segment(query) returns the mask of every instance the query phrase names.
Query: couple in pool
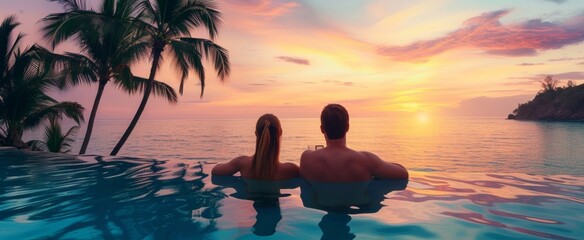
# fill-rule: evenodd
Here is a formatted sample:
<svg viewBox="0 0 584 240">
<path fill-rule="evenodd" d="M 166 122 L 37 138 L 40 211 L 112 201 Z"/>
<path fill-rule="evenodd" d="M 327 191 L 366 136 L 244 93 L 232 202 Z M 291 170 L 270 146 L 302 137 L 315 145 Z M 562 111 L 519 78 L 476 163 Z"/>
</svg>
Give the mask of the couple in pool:
<svg viewBox="0 0 584 240">
<path fill-rule="evenodd" d="M 321 113 L 321 131 L 324 135 L 326 142 L 326 147 L 316 150 L 308 150 L 302 153 L 299 167 L 293 163 L 283 163 L 279 162 L 280 142 L 282 131 L 280 123 L 277 117 L 271 114 L 265 114 L 258 119 L 255 132 L 256 136 L 256 146 L 254 156 L 239 156 L 226 163 L 216 165 L 212 170 L 212 175 L 231 175 L 240 172 L 242 178 L 271 181 L 301 177 L 309 181 L 322 182 L 361 182 L 373 179 L 408 179 L 408 171 L 400 164 L 386 162 L 373 153 L 353 150 L 346 146 L 346 134 L 349 129 L 349 116 L 347 110 L 339 104 L 328 104 Z"/>
</svg>

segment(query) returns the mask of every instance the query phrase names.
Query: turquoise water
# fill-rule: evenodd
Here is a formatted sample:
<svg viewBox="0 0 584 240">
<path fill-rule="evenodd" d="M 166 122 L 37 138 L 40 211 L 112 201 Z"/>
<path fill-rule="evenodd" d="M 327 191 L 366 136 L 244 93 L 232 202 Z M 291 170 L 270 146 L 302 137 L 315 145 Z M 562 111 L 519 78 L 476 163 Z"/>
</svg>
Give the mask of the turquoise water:
<svg viewBox="0 0 584 240">
<path fill-rule="evenodd" d="M 219 178 L 208 175 L 214 163 L 178 160 L 161 160 L 130 158 L 107 158 L 96 156 L 79 157 L 46 153 L 37 153 L 12 150 L 0 150 L 0 239 L 580 239 L 584 234 L 584 177 L 577 175 L 534 175 L 519 173 L 469 173 L 412 171 L 410 182 L 390 181 L 374 181 L 365 185 L 345 186 L 345 192 L 352 192 L 349 199 L 337 199 L 343 187 L 325 186 L 329 195 L 318 193 L 319 189 L 299 179 L 268 185 L 259 184 L 233 177 Z M 348 207 L 329 205 L 330 199 L 351 202 L 355 199 L 368 199 Z M 267 188 L 270 195 L 254 194 Z"/>
</svg>

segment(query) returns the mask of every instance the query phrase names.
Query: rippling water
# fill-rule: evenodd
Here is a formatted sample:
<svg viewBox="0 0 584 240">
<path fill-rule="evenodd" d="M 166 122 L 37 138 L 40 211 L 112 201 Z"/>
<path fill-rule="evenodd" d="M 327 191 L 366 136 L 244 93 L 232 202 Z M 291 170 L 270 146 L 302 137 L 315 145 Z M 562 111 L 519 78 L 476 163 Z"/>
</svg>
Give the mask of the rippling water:
<svg viewBox="0 0 584 240">
<path fill-rule="evenodd" d="M 413 171 L 407 187 L 387 182 L 371 182 L 366 190 L 370 202 L 364 207 L 331 210 L 314 203 L 306 184 L 299 180 L 282 184 L 276 197 L 248 199 L 244 193 L 250 189 L 249 183 L 238 178 L 212 178 L 208 174 L 213 165 L 203 162 L 188 160 L 160 160 L 129 158 L 106 158 L 95 156 L 78 157 L 47 153 L 39 153 L 0 149 L 0 239 L 255 239 L 261 237 L 265 239 L 400 239 L 523 239 L 538 238 L 561 239 L 580 239 L 584 234 L 584 195 L 583 176 L 569 175 L 541 175 L 493 173 L 441 173 Z"/>
<path fill-rule="evenodd" d="M 399 162 L 411 169 L 426 171 L 457 172 L 498 172 L 544 174 L 584 174 L 584 123 L 524 122 L 490 118 L 443 118 L 424 121 L 413 119 L 352 119 L 348 139 L 348 145 L 356 149 L 373 151 L 385 160 Z M 135 156 L 165 160 L 196 160 L 225 161 L 237 156 L 253 154 L 255 119 L 230 120 L 153 120 L 140 122 L 136 129 L 119 155 L 124 156 Z M 324 144 L 324 139 L 320 132 L 318 119 L 281 119 L 283 127 L 283 144 L 281 156 L 283 161 L 298 162 L 300 154 L 310 145 Z M 127 121 L 97 121 L 88 153 L 107 156 L 127 126 Z M 81 131 L 73 151 L 78 151 L 84 131 Z"/>
</svg>

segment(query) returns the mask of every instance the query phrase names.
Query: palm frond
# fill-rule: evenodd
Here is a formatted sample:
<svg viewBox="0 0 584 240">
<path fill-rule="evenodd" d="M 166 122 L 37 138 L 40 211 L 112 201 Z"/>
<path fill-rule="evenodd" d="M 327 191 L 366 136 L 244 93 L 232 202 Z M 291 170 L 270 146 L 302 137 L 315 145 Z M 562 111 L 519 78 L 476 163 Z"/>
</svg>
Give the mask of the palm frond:
<svg viewBox="0 0 584 240">
<path fill-rule="evenodd" d="M 153 81 L 152 85 L 153 83 L 152 94 L 155 96 L 162 97 L 166 99 L 169 103 L 176 103 L 178 102 L 178 98 L 176 92 L 172 87 L 165 83 L 160 81 L 154 80 Z M 135 78 L 134 81 L 138 80 L 141 84 L 143 81 L 148 79 L 139 79 Z"/>
<path fill-rule="evenodd" d="M 78 124 L 84 120 L 83 112 L 84 108 L 79 104 L 75 102 L 60 102 L 53 105 L 47 106 L 33 113 L 32 113 L 23 120 L 24 128 L 27 129 L 31 129 L 37 126 L 43 121 L 47 119 L 54 118 L 60 118 L 64 115 L 69 118 L 73 120 Z"/>
<path fill-rule="evenodd" d="M 6 63 L 9 63 L 10 56 L 12 56 L 15 52 L 18 47 L 20 42 L 24 36 L 24 34 L 20 33 L 17 36 L 17 37 L 14 42 L 13 42 L 10 50 L 5 54 L 6 56 Z M 5 55 L 0 55 L 0 56 L 4 56 Z M 1 52 L 0 54 L 2 54 Z"/>
<path fill-rule="evenodd" d="M 203 96 L 205 84 L 205 73 L 203 64 L 201 59 L 201 55 L 194 45 L 183 41 L 171 41 L 169 44 L 171 54 L 170 54 L 173 59 L 173 64 L 181 73 L 181 81 L 179 91 L 180 94 L 183 94 L 184 83 L 188 75 L 190 69 L 194 70 L 197 74 L 201 85 L 201 97 Z"/>
<path fill-rule="evenodd" d="M 203 23 L 208 31 L 209 37 L 214 40 L 218 34 L 218 27 L 222 24 L 221 13 L 217 10 L 217 6 L 215 2 L 211 0 L 193 0 L 190 7 L 197 10 L 202 13 L 197 16 L 201 19 L 196 19 Z"/>
<path fill-rule="evenodd" d="M 214 1 L 208 0 L 192 0 L 185 3 L 176 9 L 172 18 L 168 19 L 168 27 L 174 36 L 190 36 L 190 29 L 202 26 L 206 28 L 211 39 L 215 39 L 218 33 L 218 26 L 222 24 L 221 16 Z"/>
<path fill-rule="evenodd" d="M 128 64 L 132 64 L 145 57 L 149 52 L 151 45 L 149 41 L 147 41 L 146 37 L 145 32 L 131 32 L 129 31 L 123 39 L 119 42 L 122 47 L 120 48 L 112 54 L 112 66 Z"/>
<path fill-rule="evenodd" d="M 134 77 L 131 71 L 129 66 L 125 65 L 127 66 L 120 66 L 118 70 L 116 70 L 116 72 L 114 76 L 114 80 L 116 80 L 112 83 L 119 89 L 131 95 L 135 94 L 139 90 L 134 81 L 133 82 Z"/>
<path fill-rule="evenodd" d="M 181 41 L 186 42 L 193 45 L 198 51 L 213 62 L 218 77 L 223 81 L 229 76 L 230 72 L 230 64 L 228 52 L 226 49 L 220 46 L 212 41 L 207 39 L 195 38 L 180 38 Z"/>
<path fill-rule="evenodd" d="M 63 153 L 67 153 L 71 151 L 72 145 L 75 141 L 75 139 L 74 137 L 76 136 L 79 129 L 79 126 L 74 126 L 70 128 L 64 136 L 63 134 L 63 140 L 60 147 L 60 152 Z"/>
<path fill-rule="evenodd" d="M 48 151 L 48 147 L 46 143 L 44 141 L 38 140 L 32 140 L 27 142 L 26 141 L 26 145 L 33 151 Z"/>
<path fill-rule="evenodd" d="M 67 11 L 74 11 L 86 9 L 86 2 L 82 0 L 49 0 L 47 1 L 53 2 L 57 2 L 61 4 Z"/>
<path fill-rule="evenodd" d="M 62 55 L 55 55 L 55 62 L 54 67 L 57 73 L 56 80 L 57 78 L 59 85 L 57 86 L 61 89 L 67 89 L 73 86 L 76 86 L 80 84 L 89 84 L 97 82 L 99 78 L 98 72 L 100 68 L 93 60 L 81 54 L 68 52 Z"/>
<path fill-rule="evenodd" d="M 143 10 L 138 17 L 138 19 L 148 19 L 152 21 L 138 21 L 145 23 L 142 25 L 152 26 L 154 30 L 155 29 L 157 29 L 153 26 L 156 26 L 160 26 L 161 25 L 159 16 L 157 15 L 157 11 L 150 1 L 142 1 L 138 4 L 139 8 Z M 154 25 L 150 25 L 151 22 Z M 150 33 L 153 34 L 154 32 Z"/>
<path fill-rule="evenodd" d="M 13 81 L 21 82 L 24 83 L 25 81 L 29 88 L 38 88 L 38 90 L 45 91 L 51 88 L 58 87 L 59 83 L 55 77 L 54 67 L 59 55 L 53 53 L 48 50 L 37 45 L 33 45 L 22 52 L 18 51 L 14 59 L 12 67 L 12 73 Z"/>
<path fill-rule="evenodd" d="M 175 15 L 177 10 L 180 9 L 183 1 L 179 0 L 155 0 L 152 5 L 154 14 L 157 18 L 155 22 L 157 23 L 157 27 L 161 30 L 171 28 L 169 25 Z"/>
<path fill-rule="evenodd" d="M 41 30 L 44 35 L 44 38 L 49 39 L 53 48 L 57 45 L 74 36 L 82 32 L 86 34 L 97 34 L 95 26 L 103 25 L 104 16 L 92 11 L 73 11 L 75 12 L 70 12 L 51 14 L 42 19 L 43 25 Z"/>
<path fill-rule="evenodd" d="M 115 82 L 116 86 L 120 89 L 127 92 L 127 93 L 132 94 L 139 92 L 144 92 L 145 89 L 149 81 L 148 79 L 135 76 L 132 76 L 131 80 L 120 80 Z M 178 103 L 178 97 L 175 90 L 167 84 L 161 81 L 153 80 L 152 93 L 151 91 L 152 96 L 161 97 L 166 99 L 170 103 Z M 125 84 L 125 86 L 120 86 L 121 84 Z"/>
<path fill-rule="evenodd" d="M 118 0 L 116 5 L 114 17 L 117 19 L 129 19 L 136 18 L 140 16 L 144 10 L 144 8 L 142 4 L 143 0 L 124 0 L 122 1 Z"/>
<path fill-rule="evenodd" d="M 7 75 L 10 67 L 9 66 L 10 58 L 13 54 L 14 50 L 18 45 L 19 39 L 13 43 L 11 43 L 11 37 L 14 30 L 20 23 L 17 22 L 14 16 L 10 16 L 5 18 L 0 26 L 0 87 L 2 82 L 6 81 Z"/>
<path fill-rule="evenodd" d="M 101 3 L 100 8 L 100 12 L 105 15 L 108 16 L 114 16 L 115 12 L 115 0 L 102 0 Z"/>
<path fill-rule="evenodd" d="M 50 118 L 47 125 L 45 125 L 44 130 L 44 140 L 33 140 L 26 143 L 33 151 L 44 151 L 62 153 L 67 153 L 71 151 L 71 147 L 75 140 L 74 137 L 79 129 L 79 126 L 74 126 L 69 129 L 64 135 L 62 132 L 62 128 L 57 118 Z"/>
<path fill-rule="evenodd" d="M 60 152 L 61 147 L 61 143 L 62 143 L 64 138 L 62 134 L 61 127 L 57 119 L 58 118 L 50 117 L 48 125 L 45 125 L 45 130 L 44 134 L 45 142 L 47 146 L 47 150 L 50 152 Z"/>
</svg>

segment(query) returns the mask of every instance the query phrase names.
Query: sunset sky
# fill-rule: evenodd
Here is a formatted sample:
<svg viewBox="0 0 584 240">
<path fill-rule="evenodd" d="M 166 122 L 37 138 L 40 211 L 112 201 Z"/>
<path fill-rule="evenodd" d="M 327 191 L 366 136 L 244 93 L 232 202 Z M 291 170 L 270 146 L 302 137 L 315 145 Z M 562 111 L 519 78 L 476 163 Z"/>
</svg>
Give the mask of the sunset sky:
<svg viewBox="0 0 584 240">
<path fill-rule="evenodd" d="M 223 0 L 217 1 L 224 20 L 217 42 L 229 50 L 233 73 L 223 85 L 217 81 L 211 68 L 207 68 L 207 84 L 204 98 L 199 98 L 200 89 L 194 76 L 187 81 L 185 92 L 178 104 L 170 105 L 159 99 L 150 102 L 143 117 L 150 119 L 173 118 L 225 118 L 256 117 L 268 111 L 282 117 L 317 117 L 325 104 L 333 102 L 344 104 L 355 117 L 377 117 L 424 113 L 430 116 L 447 115 L 504 116 L 515 108 L 518 103 L 531 99 L 539 88 L 538 80 L 551 73 L 564 84 L 568 80 L 584 83 L 584 0 L 491 0 L 487 1 L 465 0 L 415 0 L 407 1 L 385 0 Z M 26 45 L 36 42 L 48 46 L 40 37 L 38 21 L 47 14 L 61 11 L 61 5 L 43 0 L 28 0 L 24 1 L 0 0 L 2 19 L 14 13 L 22 24 L 19 30 L 27 34 Z M 106 89 L 97 119 L 129 119 L 134 113 L 140 99 L 138 95 L 131 97 L 111 86 Z M 87 116 L 97 89 L 97 85 L 79 87 L 52 95 L 61 100 L 77 101 L 86 107 Z M 179 77 L 166 63 L 156 77 L 178 89 Z M 148 61 L 134 66 L 135 75 L 147 77 L 149 68 Z M 57 47 L 56 51 L 71 50 L 70 46 Z"/>
</svg>

